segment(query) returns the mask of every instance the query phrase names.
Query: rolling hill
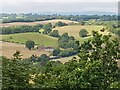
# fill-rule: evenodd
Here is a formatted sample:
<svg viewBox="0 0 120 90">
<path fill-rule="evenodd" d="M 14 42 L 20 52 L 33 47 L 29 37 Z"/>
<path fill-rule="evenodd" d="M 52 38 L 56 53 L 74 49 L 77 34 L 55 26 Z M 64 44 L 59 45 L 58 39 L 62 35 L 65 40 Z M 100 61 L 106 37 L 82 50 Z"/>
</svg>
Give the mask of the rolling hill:
<svg viewBox="0 0 120 90">
<path fill-rule="evenodd" d="M 44 21 L 30 22 L 20 22 L 6 23 L 2 23 L 1 22 L 0 27 L 8 27 L 13 26 L 26 25 L 30 25 L 43 24 L 52 23 L 53 25 L 57 22 L 60 21 L 68 24 L 71 23 L 79 23 L 77 21 L 65 20 L 60 19 L 57 19 L 53 20 L 48 20 Z"/>
<path fill-rule="evenodd" d="M 82 42 L 86 40 L 90 37 L 92 36 L 84 37 L 86 38 L 81 38 L 79 35 L 79 31 L 82 29 L 86 29 L 89 33 L 89 35 L 91 35 L 93 30 L 96 31 L 97 31 L 102 34 L 105 35 L 107 35 L 109 33 L 106 29 L 104 32 L 102 32 L 99 30 L 103 28 L 103 26 L 93 25 L 83 25 L 85 26 L 77 25 L 72 25 L 70 26 L 57 27 L 52 30 L 58 30 L 59 34 L 62 35 L 63 33 L 67 33 L 71 36 L 73 36 L 78 40 Z"/>
<path fill-rule="evenodd" d="M 19 34 L 14 34 L 4 35 L 0 35 L 0 39 L 1 37 L 3 41 L 10 42 L 14 43 L 23 44 L 28 40 L 32 40 L 36 43 L 35 44 L 39 45 L 50 46 L 56 47 L 57 45 L 57 39 L 53 37 L 50 37 L 50 36 L 37 33 L 21 33 Z"/>
<path fill-rule="evenodd" d="M 57 27 L 52 30 L 58 30 L 60 35 L 61 35 L 66 32 L 70 35 L 75 37 L 78 38 L 79 38 L 79 31 L 82 29 L 86 29 L 91 35 L 91 33 L 93 30 L 98 31 L 103 28 L 103 26 L 91 25 L 87 25 L 83 26 L 79 25 L 72 25 L 70 26 Z M 104 33 L 106 33 L 105 31 Z"/>
</svg>

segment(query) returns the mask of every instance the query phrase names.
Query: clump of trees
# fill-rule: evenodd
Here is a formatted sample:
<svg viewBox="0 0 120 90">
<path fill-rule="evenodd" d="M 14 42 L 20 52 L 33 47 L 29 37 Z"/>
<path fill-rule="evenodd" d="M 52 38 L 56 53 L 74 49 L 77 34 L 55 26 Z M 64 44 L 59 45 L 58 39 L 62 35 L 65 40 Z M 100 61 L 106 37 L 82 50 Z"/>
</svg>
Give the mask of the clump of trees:
<svg viewBox="0 0 120 90">
<path fill-rule="evenodd" d="M 59 55 L 61 50 L 59 49 L 61 48 L 56 48 L 55 50 L 54 48 L 52 55 L 54 56 L 58 56 Z"/>
<path fill-rule="evenodd" d="M 70 48 L 77 49 L 78 45 L 79 47 L 78 43 L 75 42 L 77 42 L 74 38 L 73 36 L 69 36 L 68 33 L 63 33 L 61 37 L 58 39 L 58 43 L 59 47 L 66 49 L 66 48 Z"/>
<path fill-rule="evenodd" d="M 49 34 L 52 30 L 52 24 L 50 23 L 46 24 L 43 26 L 44 32 L 43 30 L 43 34 Z"/>
<path fill-rule="evenodd" d="M 58 27 L 69 25 L 63 22 L 59 21 L 56 23 L 55 22 L 55 26 L 59 26 Z"/>
<path fill-rule="evenodd" d="M 4 27 L 1 29 L 2 31 L 0 34 L 11 34 L 20 33 L 33 32 L 39 32 L 39 30 L 44 26 L 40 24 L 32 26 L 22 25 L 24 26 L 16 26 L 8 27 Z"/>
<path fill-rule="evenodd" d="M 31 62 L 40 62 L 45 61 L 45 62 L 49 60 L 51 58 L 45 54 L 40 55 L 39 57 L 35 55 L 33 55 L 29 58 Z"/>
<path fill-rule="evenodd" d="M 59 38 L 60 36 L 58 32 L 58 30 L 52 30 L 54 31 L 50 32 L 50 36 L 56 37 Z"/>
<path fill-rule="evenodd" d="M 78 53 L 79 46 L 79 42 L 75 40 L 76 39 L 72 36 L 69 36 L 68 33 L 63 33 L 62 36 L 59 37 L 58 42 L 59 48 L 63 48 L 65 50 L 62 50 L 58 49 L 58 48 L 53 51 L 53 56 L 65 57 L 68 56 L 73 55 L 77 53 Z"/>
<path fill-rule="evenodd" d="M 87 37 L 88 35 L 88 31 L 85 29 L 81 29 L 79 33 L 79 36 L 82 37 Z"/>
<path fill-rule="evenodd" d="M 35 42 L 30 40 L 28 41 L 26 41 L 25 43 L 26 49 L 27 47 L 30 51 L 33 47 L 34 49 L 35 43 Z"/>
</svg>

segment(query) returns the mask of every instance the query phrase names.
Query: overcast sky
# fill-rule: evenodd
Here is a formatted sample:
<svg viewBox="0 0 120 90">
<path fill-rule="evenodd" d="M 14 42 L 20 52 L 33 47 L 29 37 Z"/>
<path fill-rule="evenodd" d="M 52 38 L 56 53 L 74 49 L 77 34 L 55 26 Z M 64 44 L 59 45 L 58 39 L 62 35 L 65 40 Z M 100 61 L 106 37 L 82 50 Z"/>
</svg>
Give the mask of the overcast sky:
<svg viewBox="0 0 120 90">
<path fill-rule="evenodd" d="M 93 11 L 97 11 L 108 12 L 112 12 L 117 13 L 118 11 L 118 1 L 120 0 L 0 0 L 1 5 L 0 5 L 2 10 L 1 11 L 1 12 L 16 13 L 23 13 L 40 12 L 76 12 Z"/>
</svg>

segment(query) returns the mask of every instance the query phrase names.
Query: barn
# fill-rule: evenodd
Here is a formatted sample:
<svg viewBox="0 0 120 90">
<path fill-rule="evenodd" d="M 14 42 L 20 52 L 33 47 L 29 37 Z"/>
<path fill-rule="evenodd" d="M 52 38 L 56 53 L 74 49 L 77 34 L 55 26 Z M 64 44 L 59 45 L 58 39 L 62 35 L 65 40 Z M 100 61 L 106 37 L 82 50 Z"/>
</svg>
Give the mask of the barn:
<svg viewBox="0 0 120 90">
<path fill-rule="evenodd" d="M 37 49 L 40 50 L 44 50 L 48 52 L 53 52 L 54 51 L 54 47 L 49 47 L 41 46 Z"/>
</svg>

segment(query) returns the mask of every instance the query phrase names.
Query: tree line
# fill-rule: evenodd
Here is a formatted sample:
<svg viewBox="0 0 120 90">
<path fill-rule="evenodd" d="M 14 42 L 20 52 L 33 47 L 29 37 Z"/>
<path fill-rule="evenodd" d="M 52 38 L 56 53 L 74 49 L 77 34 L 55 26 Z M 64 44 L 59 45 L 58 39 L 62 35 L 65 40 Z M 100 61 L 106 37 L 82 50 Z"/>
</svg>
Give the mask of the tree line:
<svg viewBox="0 0 120 90">
<path fill-rule="evenodd" d="M 58 19 L 62 19 L 75 21 L 79 21 L 84 20 L 82 21 L 87 21 L 91 19 L 96 19 L 97 20 L 98 19 L 102 21 L 109 21 L 118 20 L 118 16 L 116 15 L 56 15 L 58 14 L 48 15 L 34 14 L 31 13 L 27 14 L 23 14 L 21 13 L 20 15 L 14 14 L 7 14 L 3 13 L 1 14 L 0 14 L 2 17 L 1 16 L 2 22 L 3 23 L 18 22 L 27 22 L 42 21 L 49 20 Z"/>
<path fill-rule="evenodd" d="M 53 25 L 50 23 L 44 25 L 40 24 L 34 25 L 29 26 L 29 25 L 16 26 L 8 27 L 3 27 L 1 28 L 2 32 L 0 34 L 11 34 L 20 33 L 33 32 L 39 32 L 43 27 L 44 31 L 41 33 L 45 34 L 49 34 L 52 30 L 52 28 L 57 27 L 66 26 L 67 24 L 63 22 L 59 21 L 56 23 L 54 24 L 56 25 Z M 52 33 L 54 34 L 54 32 Z M 52 37 L 52 34 L 51 35 Z M 55 35 L 53 35 L 53 36 L 54 36 Z"/>
</svg>

